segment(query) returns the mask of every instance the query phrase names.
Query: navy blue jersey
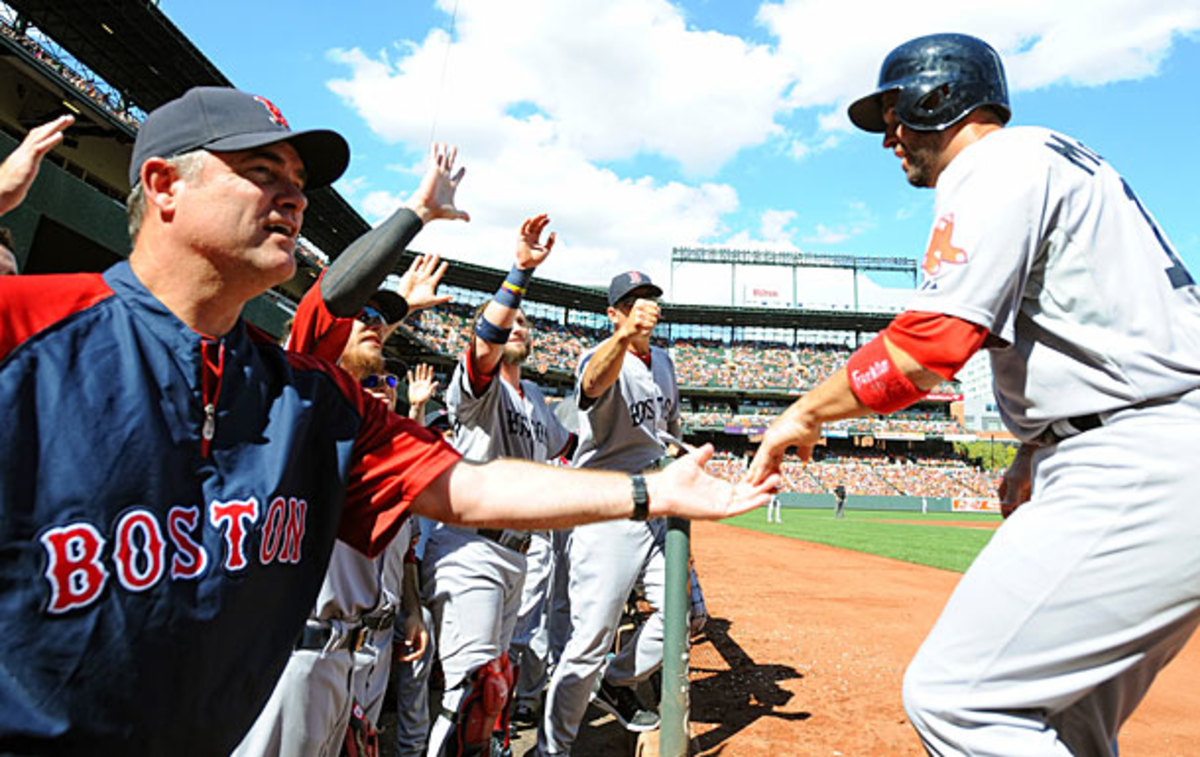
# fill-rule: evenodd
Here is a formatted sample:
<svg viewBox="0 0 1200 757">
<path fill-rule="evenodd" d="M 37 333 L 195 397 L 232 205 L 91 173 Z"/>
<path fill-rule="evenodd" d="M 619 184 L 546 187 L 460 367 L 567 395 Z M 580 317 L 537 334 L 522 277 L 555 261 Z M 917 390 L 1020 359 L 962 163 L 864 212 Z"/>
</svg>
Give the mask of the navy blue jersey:
<svg viewBox="0 0 1200 757">
<path fill-rule="evenodd" d="M 220 340 L 201 337 L 181 322 L 144 288 L 125 262 L 101 275 L 5 277 L 0 294 L 0 752 L 166 755 L 228 755 L 270 694 L 320 586 L 334 539 L 339 536 L 367 553 L 377 553 L 397 530 L 413 497 L 459 458 L 437 435 L 387 412 L 340 370 L 318 359 L 284 352 L 241 323 Z"/>
</svg>

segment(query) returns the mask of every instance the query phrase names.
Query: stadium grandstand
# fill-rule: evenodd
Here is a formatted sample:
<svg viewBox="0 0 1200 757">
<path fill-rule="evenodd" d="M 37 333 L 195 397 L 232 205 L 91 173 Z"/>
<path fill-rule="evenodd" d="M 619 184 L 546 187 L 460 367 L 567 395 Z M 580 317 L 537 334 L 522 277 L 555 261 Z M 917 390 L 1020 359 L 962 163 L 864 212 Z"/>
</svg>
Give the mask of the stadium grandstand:
<svg viewBox="0 0 1200 757">
<path fill-rule="evenodd" d="M 0 5 L 0 153 L 10 152 L 30 128 L 69 111 L 77 118 L 63 146 L 51 155 L 25 204 L 4 218 L 16 238 L 16 254 L 26 273 L 100 271 L 126 256 L 129 246 L 123 203 L 130 189 L 126 171 L 137 127 L 147 111 L 197 85 L 233 85 L 150 0 L 8 0 Z M 795 397 L 843 366 L 851 350 L 885 327 L 893 313 L 855 307 L 775 307 L 664 302 L 657 339 L 672 352 L 680 379 L 686 440 L 713 443 L 721 453 L 712 467 L 732 478 L 739 476 L 767 424 Z M 824 495 L 841 483 L 852 496 L 925 497 L 989 497 L 995 490 L 996 478 L 955 452 L 955 443 L 976 438 L 962 426 L 962 394 L 957 384 L 948 382 L 908 411 L 889 418 L 869 417 L 831 424 L 813 463 L 787 462 L 785 476 L 789 492 Z M 535 327 L 536 346 L 530 371 L 554 401 L 570 396 L 575 365 L 581 352 L 608 334 L 605 290 L 536 278 L 524 307 Z M 496 291 L 506 272 L 453 260 L 442 289 L 455 297 L 452 305 L 423 313 L 405 324 L 389 342 L 388 351 L 411 364 L 432 363 L 443 383 L 464 348 L 470 311 Z M 297 302 L 325 265 L 370 226 L 332 187 L 310 193 L 296 278 L 250 304 L 246 316 L 263 329 L 281 336 Z M 399 276 L 413 257 L 409 252 L 396 268 Z M 864 258 L 842 262 L 853 268 Z"/>
</svg>

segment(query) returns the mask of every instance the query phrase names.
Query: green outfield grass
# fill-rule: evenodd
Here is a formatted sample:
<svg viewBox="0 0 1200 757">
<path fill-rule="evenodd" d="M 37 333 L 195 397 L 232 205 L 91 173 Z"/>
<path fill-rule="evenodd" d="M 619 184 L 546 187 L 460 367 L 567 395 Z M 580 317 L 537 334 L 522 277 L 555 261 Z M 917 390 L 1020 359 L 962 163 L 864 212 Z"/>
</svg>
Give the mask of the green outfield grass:
<svg viewBox="0 0 1200 757">
<path fill-rule="evenodd" d="M 1000 522 L 1000 515 L 976 513 L 931 513 L 923 516 L 920 512 L 847 510 L 845 519 L 834 519 L 833 510 L 794 509 L 784 508 L 782 515 L 783 524 L 767 524 L 765 508 L 722 521 L 728 524 L 763 532 L 857 551 L 963 573 L 992 536 L 993 531 L 989 529 L 887 522 L 891 520 L 920 521 L 977 521 Z"/>
</svg>

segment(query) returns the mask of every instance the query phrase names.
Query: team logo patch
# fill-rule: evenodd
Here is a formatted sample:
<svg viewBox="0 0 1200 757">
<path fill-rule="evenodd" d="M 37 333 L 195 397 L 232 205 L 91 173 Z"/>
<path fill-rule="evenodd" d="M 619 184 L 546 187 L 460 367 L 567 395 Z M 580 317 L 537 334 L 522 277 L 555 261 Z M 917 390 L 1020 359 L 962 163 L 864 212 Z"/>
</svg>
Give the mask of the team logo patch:
<svg viewBox="0 0 1200 757">
<path fill-rule="evenodd" d="M 641 274 L 636 271 L 632 271 L 628 274 L 631 284 L 639 284 L 643 281 Z"/>
<path fill-rule="evenodd" d="M 939 219 L 935 225 L 922 266 L 927 275 L 934 276 L 940 272 L 944 264 L 961 265 L 967 263 L 967 254 L 962 248 L 956 247 L 952 244 L 952 238 L 954 226 L 954 214 L 949 214 Z"/>
<path fill-rule="evenodd" d="M 254 96 L 253 99 L 263 105 L 268 112 L 271 121 L 277 125 L 290 130 L 290 125 L 277 106 L 267 99 L 260 96 Z"/>
</svg>

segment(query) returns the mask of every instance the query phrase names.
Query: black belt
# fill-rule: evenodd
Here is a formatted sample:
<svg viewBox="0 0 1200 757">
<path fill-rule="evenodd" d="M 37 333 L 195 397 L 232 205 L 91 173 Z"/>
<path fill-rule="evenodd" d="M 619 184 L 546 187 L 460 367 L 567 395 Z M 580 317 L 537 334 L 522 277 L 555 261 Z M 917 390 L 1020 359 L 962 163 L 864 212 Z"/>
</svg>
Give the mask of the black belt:
<svg viewBox="0 0 1200 757">
<path fill-rule="evenodd" d="M 1038 438 L 1048 445 L 1053 445 L 1078 434 L 1098 428 L 1104 424 L 1105 417 L 1097 413 L 1091 413 L 1052 422 Z"/>
<path fill-rule="evenodd" d="M 388 628 L 394 625 L 396 615 L 394 610 L 390 609 L 382 613 L 366 616 L 353 625 L 348 624 L 339 643 L 332 651 L 343 649 L 354 651 L 360 650 L 368 638 L 370 633 Z M 295 649 L 314 650 L 325 649 L 335 630 L 332 625 L 312 626 L 305 624 L 295 644 Z"/>
<path fill-rule="evenodd" d="M 510 549 L 522 554 L 527 553 L 531 540 L 531 532 L 516 531 L 501 529 L 476 529 L 479 535 L 496 543 L 503 547 Z"/>
</svg>

